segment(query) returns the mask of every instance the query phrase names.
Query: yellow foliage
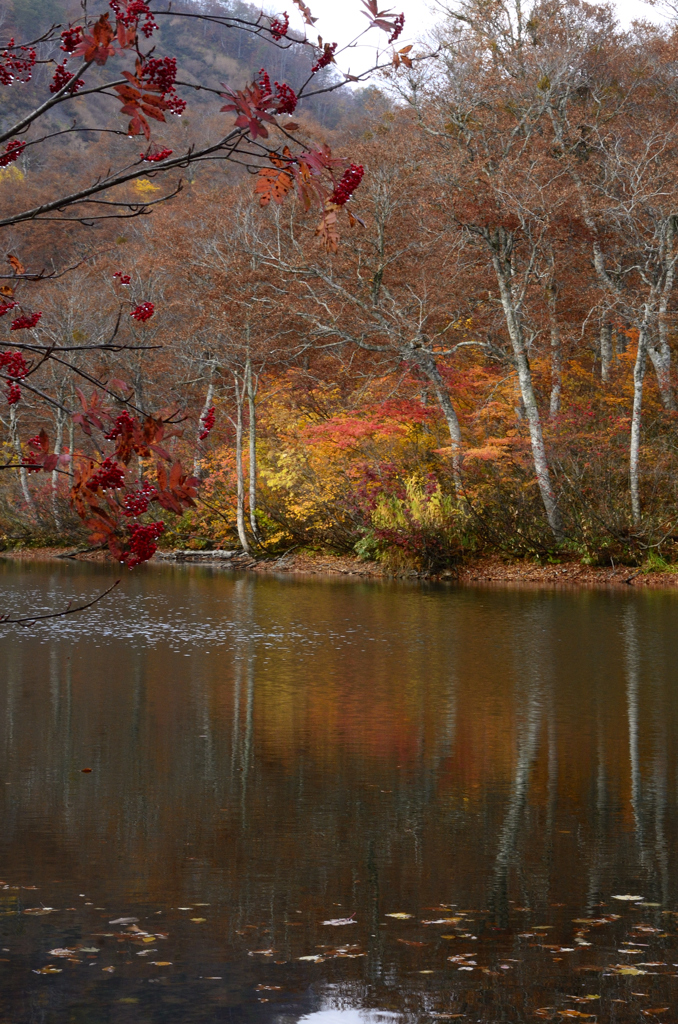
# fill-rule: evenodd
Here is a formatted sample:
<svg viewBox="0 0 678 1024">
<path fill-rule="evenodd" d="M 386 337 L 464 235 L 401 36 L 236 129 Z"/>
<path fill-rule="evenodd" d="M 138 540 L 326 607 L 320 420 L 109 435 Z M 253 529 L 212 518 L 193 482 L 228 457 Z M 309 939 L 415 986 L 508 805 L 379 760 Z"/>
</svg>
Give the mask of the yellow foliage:
<svg viewBox="0 0 678 1024">
<path fill-rule="evenodd" d="M 0 169 L 0 181 L 20 183 L 24 181 L 26 175 L 15 163 Z"/>
<path fill-rule="evenodd" d="M 133 186 L 136 191 L 142 194 L 146 194 L 160 190 L 160 186 L 156 185 L 147 178 L 142 178 L 135 181 Z"/>
</svg>

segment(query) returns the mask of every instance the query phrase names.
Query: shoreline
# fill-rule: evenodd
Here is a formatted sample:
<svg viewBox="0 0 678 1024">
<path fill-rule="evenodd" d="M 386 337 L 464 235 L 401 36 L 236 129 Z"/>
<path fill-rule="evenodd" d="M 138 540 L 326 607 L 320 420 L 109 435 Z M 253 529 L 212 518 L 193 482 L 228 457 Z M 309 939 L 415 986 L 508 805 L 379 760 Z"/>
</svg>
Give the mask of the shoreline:
<svg viewBox="0 0 678 1024">
<path fill-rule="evenodd" d="M 678 589 L 678 572 L 643 571 L 637 567 L 620 566 L 596 567 L 574 562 L 546 565 L 523 562 L 506 563 L 499 555 L 473 559 L 439 573 L 419 572 L 415 570 L 390 570 L 379 563 L 362 561 L 355 556 L 349 556 L 291 551 L 278 557 L 253 558 L 242 552 L 196 552 L 190 551 L 160 552 L 151 559 L 151 564 L 200 564 L 263 574 L 282 574 L 298 576 L 350 577 L 357 579 L 403 580 L 452 583 L 461 585 L 548 586 L 575 588 L 633 588 L 670 590 Z M 102 551 L 70 551 L 62 548 L 44 547 L 5 550 L 0 553 L 0 557 L 14 561 L 75 561 L 108 562 L 112 560 Z"/>
</svg>

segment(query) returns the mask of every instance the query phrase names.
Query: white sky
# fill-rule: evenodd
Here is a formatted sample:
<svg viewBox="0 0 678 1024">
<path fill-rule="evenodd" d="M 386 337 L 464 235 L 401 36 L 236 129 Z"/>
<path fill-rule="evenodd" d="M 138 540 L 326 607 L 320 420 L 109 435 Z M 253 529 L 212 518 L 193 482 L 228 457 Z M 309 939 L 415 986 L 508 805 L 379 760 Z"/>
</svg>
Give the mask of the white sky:
<svg viewBox="0 0 678 1024">
<path fill-rule="evenodd" d="M 359 0 L 305 0 L 318 21 L 313 29 L 307 28 L 308 38 L 314 40 L 317 32 L 325 41 L 332 42 L 336 41 L 342 46 L 351 41 L 367 24 L 367 20 L 362 14 L 363 7 Z M 384 10 L 389 9 L 395 14 L 403 12 L 405 16 L 405 29 L 399 41 L 398 47 L 414 42 L 438 21 L 435 0 L 380 0 Z M 370 66 L 374 59 L 374 44 L 384 46 L 388 37 L 381 30 L 375 29 L 365 38 L 364 46 L 342 56 L 338 62 L 342 71 L 358 71 Z M 664 19 L 657 11 L 641 0 L 619 0 L 615 4 L 622 24 L 627 25 L 635 19 L 644 19 L 660 23 Z M 304 30 L 301 15 L 291 0 L 274 0 L 269 9 L 285 9 L 289 12 L 291 28 Z"/>
</svg>

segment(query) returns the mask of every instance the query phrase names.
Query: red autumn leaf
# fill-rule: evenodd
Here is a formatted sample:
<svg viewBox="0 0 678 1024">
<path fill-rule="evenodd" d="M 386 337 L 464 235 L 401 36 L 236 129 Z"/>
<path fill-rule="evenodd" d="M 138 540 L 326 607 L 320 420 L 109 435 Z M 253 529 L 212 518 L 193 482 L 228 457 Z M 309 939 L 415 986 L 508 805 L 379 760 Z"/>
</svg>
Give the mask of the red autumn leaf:
<svg viewBox="0 0 678 1024">
<path fill-rule="evenodd" d="M 99 65 L 104 65 L 110 56 L 114 55 L 115 49 L 112 44 L 115 34 L 109 20 L 109 13 L 104 13 L 96 22 L 90 35 L 85 34 L 80 42 L 73 52 L 75 56 L 81 56 L 86 61 L 93 61 Z"/>
</svg>

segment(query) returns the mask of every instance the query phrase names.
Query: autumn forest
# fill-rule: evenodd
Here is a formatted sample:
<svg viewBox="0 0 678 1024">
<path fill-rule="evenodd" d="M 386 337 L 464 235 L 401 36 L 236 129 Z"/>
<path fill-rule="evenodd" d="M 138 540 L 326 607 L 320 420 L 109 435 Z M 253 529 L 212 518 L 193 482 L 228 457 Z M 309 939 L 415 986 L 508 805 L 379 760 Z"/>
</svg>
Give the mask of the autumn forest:
<svg viewBox="0 0 678 1024">
<path fill-rule="evenodd" d="M 570 0 L 454 2 L 429 38 L 417 41 L 397 11 L 363 0 L 375 60 L 367 73 L 348 76 L 337 46 L 314 35 L 312 9 L 295 0 L 290 11 L 267 14 L 240 2 L 112 0 L 82 8 L 73 0 L 16 0 L 0 16 L 0 225 L 3 235 L 0 305 L 3 465 L 0 483 L 2 543 L 104 546 L 131 567 L 161 548 L 235 548 L 269 556 L 294 548 L 353 554 L 389 567 L 436 571 L 488 552 L 515 558 L 668 566 L 678 559 L 678 416 L 675 359 L 678 240 L 678 24 L 620 26 L 611 7 Z"/>
</svg>

